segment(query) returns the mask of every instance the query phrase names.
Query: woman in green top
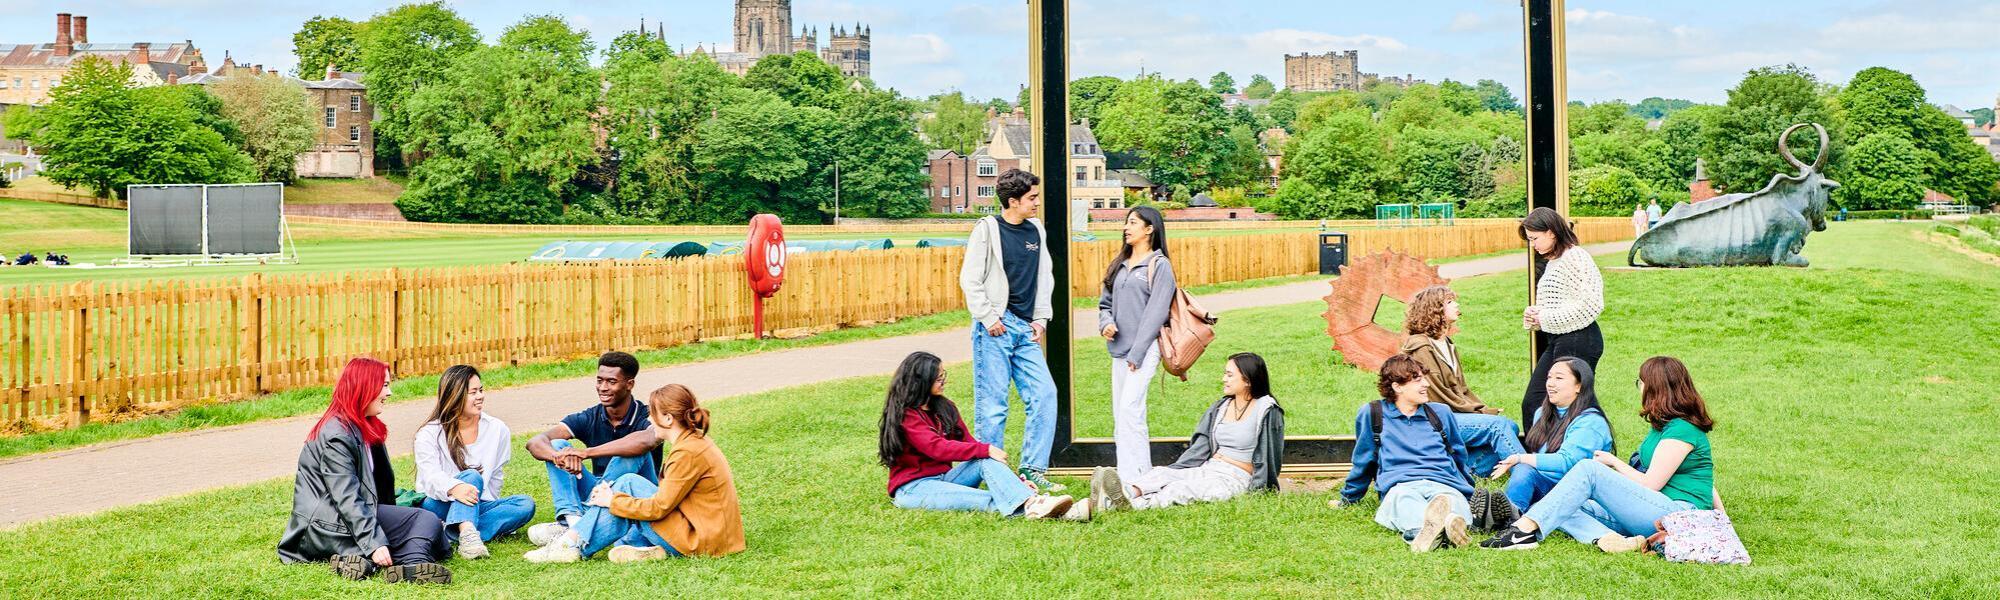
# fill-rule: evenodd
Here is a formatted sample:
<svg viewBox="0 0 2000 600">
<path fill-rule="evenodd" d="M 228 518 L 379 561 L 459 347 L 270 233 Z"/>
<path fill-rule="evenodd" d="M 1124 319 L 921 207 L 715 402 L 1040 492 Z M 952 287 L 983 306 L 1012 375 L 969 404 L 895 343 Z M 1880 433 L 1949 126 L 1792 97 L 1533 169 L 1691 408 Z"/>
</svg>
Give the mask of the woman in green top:
<svg viewBox="0 0 2000 600">
<path fill-rule="evenodd" d="M 1652 426 L 1636 457 L 1636 468 L 1607 452 L 1597 451 L 1592 462 L 1578 464 L 1541 500 L 1507 530 L 1480 544 L 1484 547 L 1498 549 L 1532 549 L 1549 532 L 1560 528 L 1582 542 L 1593 543 L 1606 552 L 1626 552 L 1641 549 L 1659 518 L 1676 511 L 1721 509 L 1713 488 L 1713 461 L 1707 434 L 1714 426 L 1684 364 L 1671 357 L 1657 356 L 1649 359 L 1640 367 L 1641 414 Z"/>
</svg>

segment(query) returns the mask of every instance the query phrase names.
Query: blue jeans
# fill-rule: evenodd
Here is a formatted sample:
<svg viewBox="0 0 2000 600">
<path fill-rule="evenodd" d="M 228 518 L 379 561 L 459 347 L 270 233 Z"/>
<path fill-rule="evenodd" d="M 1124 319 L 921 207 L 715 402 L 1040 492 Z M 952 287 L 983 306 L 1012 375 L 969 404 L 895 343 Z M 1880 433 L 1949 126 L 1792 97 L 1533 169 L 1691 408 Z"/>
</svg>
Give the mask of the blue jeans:
<svg viewBox="0 0 2000 600">
<path fill-rule="evenodd" d="M 1563 531 L 1578 541 L 1592 543 L 1604 536 L 1616 533 L 1623 536 L 1648 535 L 1656 531 L 1655 522 L 1669 513 L 1693 508 L 1690 504 L 1672 499 L 1657 491 L 1646 488 L 1608 467 L 1594 461 L 1578 463 L 1540 500 L 1534 503 L 1524 516 L 1537 523 L 1539 536 L 1545 539 L 1551 530 Z"/>
<path fill-rule="evenodd" d="M 893 504 L 899 508 L 933 510 L 994 512 L 1004 515 L 1014 515 L 1034 493 L 1005 463 L 987 458 L 962 462 L 944 474 L 910 481 L 898 488 L 893 497 Z M 978 488 L 983 481 L 988 489 Z"/>
<path fill-rule="evenodd" d="M 1430 480 L 1412 480 L 1399 483 L 1383 494 L 1375 518 L 1377 523 L 1400 533 L 1407 539 L 1412 539 L 1423 523 L 1425 510 L 1433 497 L 1441 495 L 1449 496 L 1452 510 L 1470 523 L 1472 519 L 1469 502 L 1461 492 L 1450 486 Z"/>
<path fill-rule="evenodd" d="M 536 508 L 532 498 L 524 494 L 518 494 L 491 501 L 480 501 L 475 505 L 467 505 L 460 502 L 426 499 L 421 506 L 441 518 L 449 538 L 456 541 L 459 533 L 456 525 L 467 522 L 474 523 L 482 540 L 491 540 L 511 533 L 528 523 L 534 515 Z M 458 474 L 456 479 L 473 486 L 478 493 L 484 494 L 484 477 L 477 471 L 468 469 Z"/>
<path fill-rule="evenodd" d="M 1001 318 L 1007 332 L 999 336 L 990 336 L 983 325 L 974 322 L 971 334 L 974 354 L 974 434 L 976 439 L 990 445 L 1005 447 L 1006 422 L 1009 406 L 1008 385 L 1010 378 L 1023 401 L 1026 422 L 1020 464 L 1023 468 L 1039 471 L 1047 471 L 1052 448 L 1056 416 L 1056 390 L 1042 347 L 1035 342 L 1031 324 L 1006 311 Z"/>
<path fill-rule="evenodd" d="M 1507 456 L 1526 452 L 1521 443 L 1519 426 L 1510 419 L 1501 416 L 1476 413 L 1460 413 L 1454 415 L 1457 423 L 1456 431 L 1465 444 L 1474 474 L 1483 477 L 1490 477 L 1497 474 L 1491 473 L 1500 460 Z"/>
<path fill-rule="evenodd" d="M 601 479 L 614 481 L 627 474 L 636 474 L 650 481 L 657 481 L 658 474 L 650 453 L 643 453 L 633 457 L 614 457 L 609 460 L 602 476 L 592 474 L 587 460 L 579 475 L 573 475 L 552 463 L 544 463 L 547 471 L 553 505 L 557 516 L 582 516 L 585 511 L 582 502 Z M 556 450 L 561 451 L 572 447 L 570 440 L 553 440 L 550 445 Z"/>
<path fill-rule="evenodd" d="M 614 516 L 608 508 L 591 506 L 572 527 L 584 544 L 580 551 L 587 557 L 615 544 L 639 547 L 661 547 L 671 556 L 683 555 L 653 530 L 649 522 Z M 634 497 L 650 498 L 659 492 L 655 482 L 638 474 L 625 474 L 613 480 L 611 489 Z"/>
<path fill-rule="evenodd" d="M 1544 475 L 1536 468 L 1523 464 L 1517 464 L 1511 469 L 1505 492 L 1508 499 L 1518 511 L 1524 512 L 1554 488 L 1558 480 Z"/>
</svg>

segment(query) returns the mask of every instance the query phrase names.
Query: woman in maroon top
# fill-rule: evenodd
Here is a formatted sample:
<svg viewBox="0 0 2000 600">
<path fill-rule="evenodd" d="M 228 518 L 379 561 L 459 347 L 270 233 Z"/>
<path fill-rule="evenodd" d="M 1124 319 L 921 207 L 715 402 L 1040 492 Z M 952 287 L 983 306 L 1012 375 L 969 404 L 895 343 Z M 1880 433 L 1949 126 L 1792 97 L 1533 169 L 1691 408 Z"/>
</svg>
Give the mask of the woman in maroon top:
<svg viewBox="0 0 2000 600">
<path fill-rule="evenodd" d="M 937 355 L 919 351 L 910 355 L 900 364 L 888 392 L 880 425 L 879 461 L 889 469 L 888 491 L 896 507 L 913 509 L 979 511 L 1038 519 L 1055 517 L 1089 519 L 1089 504 L 1076 502 L 1069 496 L 1040 494 L 1008 467 L 1005 450 L 973 440 L 955 404 L 942 395 L 947 378 Z"/>
</svg>

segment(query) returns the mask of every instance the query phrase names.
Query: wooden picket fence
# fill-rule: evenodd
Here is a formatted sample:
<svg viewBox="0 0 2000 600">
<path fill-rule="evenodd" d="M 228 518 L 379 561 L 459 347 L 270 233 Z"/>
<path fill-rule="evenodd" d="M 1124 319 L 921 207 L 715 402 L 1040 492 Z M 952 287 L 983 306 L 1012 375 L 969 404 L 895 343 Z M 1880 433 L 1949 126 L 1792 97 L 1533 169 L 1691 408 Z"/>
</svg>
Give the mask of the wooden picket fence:
<svg viewBox="0 0 2000 600">
<path fill-rule="evenodd" d="M 64 204 L 102 208 L 125 209 L 126 205 L 125 201 L 114 198 L 99 198 L 83 195 L 31 191 L 6 188 L 0 188 L 0 198 Z"/>
<path fill-rule="evenodd" d="M 330 384 L 349 358 L 368 355 L 391 363 L 399 374 L 436 372 L 452 364 L 494 365 L 588 355 L 611 349 L 661 348 L 706 339 L 746 336 L 752 332 L 751 295 L 740 256 L 710 256 L 667 261 L 578 265 L 508 265 L 247 277 L 231 280 L 101 282 L 0 289 L 0 423 L 28 421 L 72 426 L 111 414 L 178 407 L 191 402 L 235 399 L 305 386 Z M 963 306 L 957 279 L 963 247 L 793 254 L 781 293 L 766 302 L 766 328 L 776 330 L 846 326 L 951 311 Z M 1179 282 L 1188 286 L 1316 272 L 1317 234 L 1300 232 L 1175 239 L 1171 247 Z M 1431 258 L 1477 254 L 1522 247 L 1511 221 L 1468 225 L 1350 232 L 1350 256 L 1391 249 Z M 1094 297 L 1115 240 L 1072 244 L 1072 294 Z M 1579 232 L 1587 243 L 1630 238 L 1630 226 L 1621 219 L 1585 219 Z"/>
</svg>

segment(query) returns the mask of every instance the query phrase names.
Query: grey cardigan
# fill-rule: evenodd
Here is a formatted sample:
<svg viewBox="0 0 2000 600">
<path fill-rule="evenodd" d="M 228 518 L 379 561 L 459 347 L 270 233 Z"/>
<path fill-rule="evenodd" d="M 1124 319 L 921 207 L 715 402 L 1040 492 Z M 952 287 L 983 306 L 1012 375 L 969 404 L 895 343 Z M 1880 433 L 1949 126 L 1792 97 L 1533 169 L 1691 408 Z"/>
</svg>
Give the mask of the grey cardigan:
<svg viewBox="0 0 2000 600">
<path fill-rule="evenodd" d="M 959 280 L 971 318 L 987 328 L 1000 321 L 1007 305 L 1010 291 L 1003 265 L 998 222 L 1000 216 L 989 216 L 979 220 L 969 236 Z M 1055 284 L 1052 272 L 1052 260 L 1048 250 L 1047 232 L 1038 218 L 1025 220 L 1035 225 L 1041 237 L 1037 289 L 1033 296 L 1033 322 L 1045 324 L 1052 318 L 1051 294 Z"/>
<path fill-rule="evenodd" d="M 1273 403 L 1265 413 L 1254 455 L 1252 476 L 1249 490 L 1267 489 L 1275 491 L 1278 487 L 1278 476 L 1282 469 L 1282 459 L 1284 452 L 1284 419 L 1282 407 L 1273 398 Z M 1209 408 L 1198 422 L 1187 448 L 1177 462 L 1165 468 L 1183 469 L 1196 468 L 1207 462 L 1214 454 L 1213 426 L 1221 408 L 1234 398 L 1224 396 Z"/>
<path fill-rule="evenodd" d="M 1108 325 L 1117 324 L 1118 334 L 1106 342 L 1111 358 L 1136 363 L 1143 360 L 1148 349 L 1155 343 L 1168 318 L 1176 287 L 1176 280 L 1171 263 L 1160 251 L 1154 250 L 1140 262 L 1140 267 L 1121 265 L 1110 286 L 1103 290 L 1100 297 L 1098 321 L 1100 333 Z"/>
</svg>

